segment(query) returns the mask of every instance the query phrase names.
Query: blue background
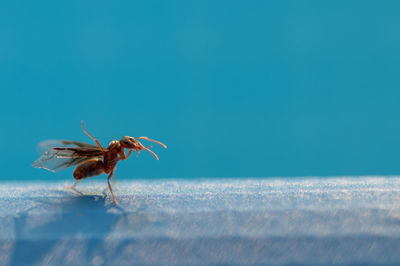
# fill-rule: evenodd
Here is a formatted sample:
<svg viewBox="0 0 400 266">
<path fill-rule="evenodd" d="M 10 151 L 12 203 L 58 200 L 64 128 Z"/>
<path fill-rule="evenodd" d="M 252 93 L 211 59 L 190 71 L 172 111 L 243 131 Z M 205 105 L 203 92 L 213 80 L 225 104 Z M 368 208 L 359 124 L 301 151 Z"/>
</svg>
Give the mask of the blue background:
<svg viewBox="0 0 400 266">
<path fill-rule="evenodd" d="M 0 3 L 0 82 L 1 94 L 0 117 L 1 127 L 0 180 L 45 179 L 71 178 L 71 169 L 57 174 L 30 166 L 37 157 L 36 144 L 43 139 L 65 139 L 91 141 L 81 130 L 80 123 L 84 119 L 87 129 L 104 145 L 125 135 L 150 137 L 165 142 L 168 146 L 167 150 L 157 147 L 153 149 L 161 157 L 159 162 L 143 151 L 139 157 L 118 164 L 116 178 L 235 177 L 363 175 L 400 174 L 400 77 L 399 73 L 400 53 L 400 2 L 393 1 L 91 1 L 4 1 Z"/>
</svg>

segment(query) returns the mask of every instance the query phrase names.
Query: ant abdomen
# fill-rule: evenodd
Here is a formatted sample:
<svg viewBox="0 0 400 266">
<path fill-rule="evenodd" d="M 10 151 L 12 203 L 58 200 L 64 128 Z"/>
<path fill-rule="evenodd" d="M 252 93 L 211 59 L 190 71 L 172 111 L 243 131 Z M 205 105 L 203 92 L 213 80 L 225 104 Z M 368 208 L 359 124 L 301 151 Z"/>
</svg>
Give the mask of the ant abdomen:
<svg viewBox="0 0 400 266">
<path fill-rule="evenodd" d="M 77 180 L 99 175 L 103 173 L 104 173 L 104 165 L 102 160 L 100 159 L 91 159 L 81 163 L 81 164 L 77 166 L 73 173 L 74 178 Z"/>
</svg>

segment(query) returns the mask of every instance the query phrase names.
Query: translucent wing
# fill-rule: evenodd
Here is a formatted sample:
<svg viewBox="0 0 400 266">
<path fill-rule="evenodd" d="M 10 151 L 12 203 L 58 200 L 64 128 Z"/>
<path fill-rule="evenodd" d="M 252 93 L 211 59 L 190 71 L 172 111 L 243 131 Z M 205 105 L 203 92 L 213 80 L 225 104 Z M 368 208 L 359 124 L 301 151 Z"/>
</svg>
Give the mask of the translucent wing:
<svg viewBox="0 0 400 266">
<path fill-rule="evenodd" d="M 94 145 L 82 142 L 65 140 L 47 140 L 40 142 L 37 147 L 37 151 L 40 153 L 44 153 L 46 151 L 50 148 L 57 147 L 78 147 L 95 148 L 99 148 L 95 145 Z"/>
<path fill-rule="evenodd" d="M 58 140 L 50 140 L 42 142 L 38 145 L 39 150 L 47 149 L 40 158 L 33 163 L 33 166 L 37 168 L 43 168 L 54 172 L 62 170 L 66 168 L 71 167 L 80 163 L 86 160 L 103 156 L 103 154 L 97 146 L 81 142 L 74 141 Z"/>
</svg>

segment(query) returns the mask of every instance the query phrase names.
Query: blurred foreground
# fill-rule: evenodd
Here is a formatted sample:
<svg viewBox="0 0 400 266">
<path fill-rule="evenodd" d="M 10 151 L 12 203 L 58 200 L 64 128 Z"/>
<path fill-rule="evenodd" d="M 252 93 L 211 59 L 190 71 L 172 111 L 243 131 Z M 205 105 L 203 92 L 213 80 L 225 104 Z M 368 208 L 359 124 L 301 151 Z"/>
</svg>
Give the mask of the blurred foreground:
<svg viewBox="0 0 400 266">
<path fill-rule="evenodd" d="M 97 182 L 84 181 L 74 190 L 63 189 L 64 183 L 0 183 L 0 265 L 49 264 L 100 265 L 153 264 L 363 264 L 400 264 L 400 177 L 359 177 L 354 178 L 261 179 L 183 180 L 168 180 L 119 182 L 115 189 L 115 194 L 120 203 L 117 207 L 112 204 L 105 180 Z"/>
</svg>

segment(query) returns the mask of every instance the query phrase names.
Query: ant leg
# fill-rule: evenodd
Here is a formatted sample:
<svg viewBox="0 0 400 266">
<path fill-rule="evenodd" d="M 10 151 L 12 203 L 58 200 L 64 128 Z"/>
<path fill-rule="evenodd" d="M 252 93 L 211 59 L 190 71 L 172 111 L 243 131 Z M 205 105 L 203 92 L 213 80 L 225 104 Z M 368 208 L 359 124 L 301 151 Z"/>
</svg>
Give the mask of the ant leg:
<svg viewBox="0 0 400 266">
<path fill-rule="evenodd" d="M 88 133 L 84 127 L 84 123 L 82 120 L 82 128 L 85 133 L 94 140 L 97 145 L 104 155 L 104 153 L 105 153 L 102 147 L 97 139 L 93 137 L 90 133 Z"/>
<path fill-rule="evenodd" d="M 112 171 L 111 176 L 113 185 L 116 186 L 118 185 L 118 181 L 116 181 L 114 173 L 115 169 L 115 167 Z"/>
<path fill-rule="evenodd" d="M 131 154 L 133 150 L 131 149 L 127 152 L 126 156 L 123 150 L 120 152 L 120 160 L 124 160 L 128 159 Z"/>
<path fill-rule="evenodd" d="M 65 185 L 64 188 L 67 189 L 75 189 L 75 188 L 78 184 L 80 181 L 81 180 L 77 180 L 72 186 L 69 186 Z"/>
<path fill-rule="evenodd" d="M 113 175 L 113 170 L 108 177 L 107 180 L 109 189 L 111 193 L 113 201 L 115 205 L 118 205 L 118 202 L 115 197 L 113 193 L 112 188 L 110 183 L 110 179 Z"/>
</svg>

